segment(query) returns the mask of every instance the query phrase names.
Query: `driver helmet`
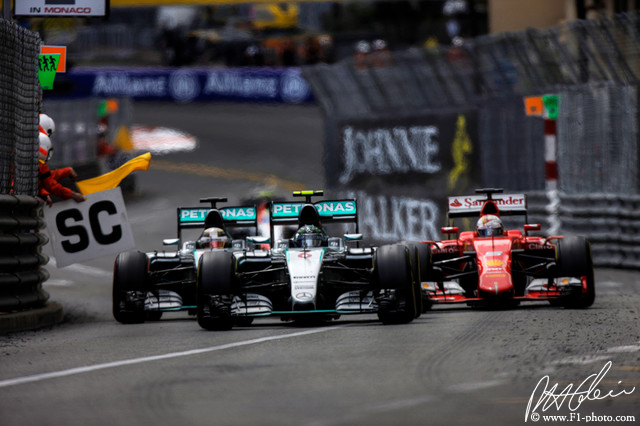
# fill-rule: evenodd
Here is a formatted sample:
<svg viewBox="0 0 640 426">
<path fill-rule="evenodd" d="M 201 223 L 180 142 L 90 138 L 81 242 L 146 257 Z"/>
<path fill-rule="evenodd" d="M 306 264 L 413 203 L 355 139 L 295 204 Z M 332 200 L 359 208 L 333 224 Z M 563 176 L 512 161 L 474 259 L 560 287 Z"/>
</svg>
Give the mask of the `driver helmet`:
<svg viewBox="0 0 640 426">
<path fill-rule="evenodd" d="M 377 51 L 386 49 L 387 48 L 387 44 L 384 40 L 380 39 L 375 39 L 372 44 L 373 50 Z"/>
<path fill-rule="evenodd" d="M 40 132 L 44 133 L 48 136 L 50 137 L 55 131 L 55 123 L 53 119 L 49 116 L 46 114 L 40 114 L 39 117 L 39 128 Z"/>
<path fill-rule="evenodd" d="M 200 249 L 215 248 L 225 248 L 229 242 L 229 238 L 223 229 L 215 227 L 204 229 L 203 233 L 197 241 L 196 244 L 196 248 Z"/>
<path fill-rule="evenodd" d="M 355 46 L 356 53 L 361 54 L 368 54 L 371 50 L 371 46 L 369 42 L 365 40 L 360 40 L 362 41 L 357 42 Z"/>
<path fill-rule="evenodd" d="M 53 148 L 51 140 L 46 134 L 39 132 L 39 159 L 43 161 L 49 161 L 53 154 Z"/>
<path fill-rule="evenodd" d="M 317 247 L 326 246 L 328 239 L 326 235 L 322 230 L 317 227 L 313 225 L 305 225 L 296 232 L 294 237 L 295 243 L 297 247 Z"/>
<path fill-rule="evenodd" d="M 500 236 L 504 234 L 504 227 L 502 222 L 498 216 L 492 215 L 483 215 L 477 222 L 477 234 L 479 237 Z"/>
</svg>

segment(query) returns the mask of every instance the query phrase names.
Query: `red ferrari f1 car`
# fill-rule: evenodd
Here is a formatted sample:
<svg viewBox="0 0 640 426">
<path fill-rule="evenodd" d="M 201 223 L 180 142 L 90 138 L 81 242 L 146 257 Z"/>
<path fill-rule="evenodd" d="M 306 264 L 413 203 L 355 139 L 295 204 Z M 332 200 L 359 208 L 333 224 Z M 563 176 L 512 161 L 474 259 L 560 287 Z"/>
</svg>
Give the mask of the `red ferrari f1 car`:
<svg viewBox="0 0 640 426">
<path fill-rule="evenodd" d="M 464 303 L 471 305 L 513 306 L 522 301 L 535 301 L 548 300 L 552 305 L 570 308 L 587 308 L 593 304 L 595 297 L 594 274 L 590 243 L 582 236 L 533 236 L 528 233 L 541 230 L 540 224 L 528 224 L 525 194 L 502 194 L 502 189 L 486 188 L 476 190 L 476 195 L 448 197 L 447 226 L 442 228 L 443 233 L 454 238 L 438 241 L 424 241 L 412 244 L 418 254 L 424 310 L 429 309 L 433 304 Z M 505 230 L 502 221 L 503 216 L 521 215 L 525 217 L 523 229 Z M 476 230 L 460 232 L 459 226 L 454 226 L 454 218 L 474 217 L 477 221 Z"/>
</svg>

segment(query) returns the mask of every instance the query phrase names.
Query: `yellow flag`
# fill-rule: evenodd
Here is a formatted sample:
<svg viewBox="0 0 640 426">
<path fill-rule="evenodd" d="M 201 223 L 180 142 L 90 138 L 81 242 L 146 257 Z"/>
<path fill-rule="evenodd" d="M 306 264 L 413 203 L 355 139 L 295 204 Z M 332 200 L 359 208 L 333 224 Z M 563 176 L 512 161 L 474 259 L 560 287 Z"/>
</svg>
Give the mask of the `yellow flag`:
<svg viewBox="0 0 640 426">
<path fill-rule="evenodd" d="M 134 149 L 133 142 L 129 131 L 127 126 L 122 125 L 118 130 L 114 139 L 114 145 L 121 150 L 130 151 Z"/>
<path fill-rule="evenodd" d="M 130 160 L 118 168 L 108 173 L 97 177 L 76 182 L 81 194 L 86 195 L 115 188 L 127 175 L 136 170 L 148 170 L 151 158 L 151 154 L 148 152 Z"/>
</svg>

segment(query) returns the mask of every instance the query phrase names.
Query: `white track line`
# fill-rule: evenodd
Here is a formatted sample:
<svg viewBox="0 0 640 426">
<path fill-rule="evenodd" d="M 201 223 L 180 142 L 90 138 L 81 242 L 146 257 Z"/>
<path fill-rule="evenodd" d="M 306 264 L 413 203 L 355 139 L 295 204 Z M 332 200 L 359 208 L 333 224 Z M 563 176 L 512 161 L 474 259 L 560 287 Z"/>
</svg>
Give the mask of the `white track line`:
<svg viewBox="0 0 640 426">
<path fill-rule="evenodd" d="M 329 331 L 336 330 L 345 326 L 333 326 L 276 336 L 266 337 L 211 347 L 144 357 L 74 368 L 70 369 L 53 372 L 15 378 L 0 381 L 0 388 L 14 386 L 22 384 L 85 373 L 106 369 L 167 359 L 194 355 L 250 345 L 308 335 Z"/>
</svg>

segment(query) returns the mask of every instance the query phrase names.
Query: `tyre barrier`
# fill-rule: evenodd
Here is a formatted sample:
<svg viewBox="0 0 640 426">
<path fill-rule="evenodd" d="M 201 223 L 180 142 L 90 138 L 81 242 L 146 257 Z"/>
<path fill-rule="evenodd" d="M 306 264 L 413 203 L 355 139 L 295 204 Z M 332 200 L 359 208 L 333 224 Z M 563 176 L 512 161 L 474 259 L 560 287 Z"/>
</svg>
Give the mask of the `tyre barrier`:
<svg viewBox="0 0 640 426">
<path fill-rule="evenodd" d="M 42 267 L 48 263 L 49 257 L 42 252 L 42 248 L 48 241 L 48 237 L 39 231 L 46 226 L 43 215 L 43 201 L 36 197 L 21 195 L 0 195 L 0 312 L 22 311 L 43 306 L 49 297 L 48 293 L 42 289 L 42 283 L 49 278 L 49 272 Z"/>
<path fill-rule="evenodd" d="M 560 235 L 581 235 L 587 238 L 591 243 L 594 265 L 601 267 L 640 269 L 640 195 L 628 195 L 597 193 L 583 194 L 569 194 L 559 193 L 554 197 L 544 192 L 528 193 L 529 223 L 546 223 L 553 214 L 559 225 Z M 556 206 L 551 203 L 552 198 L 559 200 Z"/>
</svg>

